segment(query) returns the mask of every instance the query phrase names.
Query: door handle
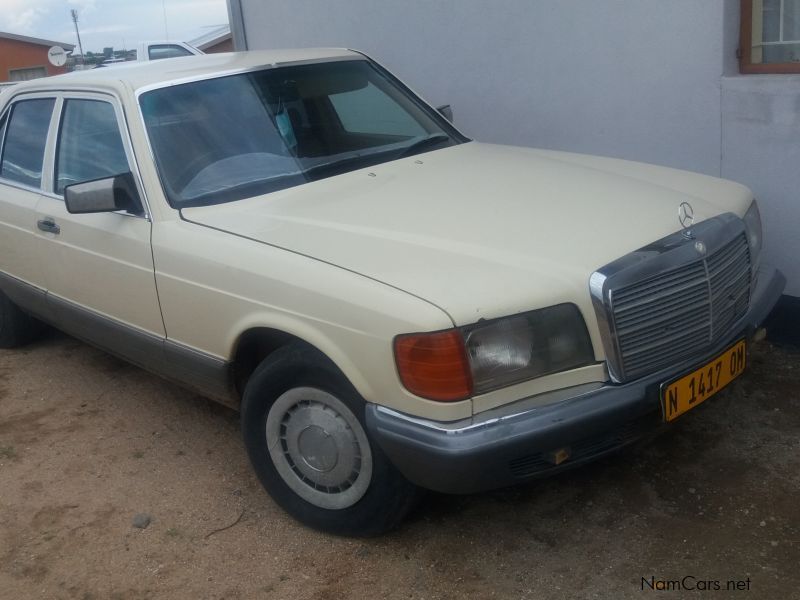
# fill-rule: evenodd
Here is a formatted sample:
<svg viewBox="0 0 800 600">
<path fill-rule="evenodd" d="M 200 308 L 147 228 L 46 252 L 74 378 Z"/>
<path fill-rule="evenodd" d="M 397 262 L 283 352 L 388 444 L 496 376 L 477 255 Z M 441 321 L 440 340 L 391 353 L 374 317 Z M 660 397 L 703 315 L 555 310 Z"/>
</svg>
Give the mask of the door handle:
<svg viewBox="0 0 800 600">
<path fill-rule="evenodd" d="M 42 231 L 51 233 L 56 234 L 60 234 L 60 227 L 56 223 L 53 218 L 49 217 L 45 217 L 45 218 L 37 221 L 37 227 Z"/>
</svg>

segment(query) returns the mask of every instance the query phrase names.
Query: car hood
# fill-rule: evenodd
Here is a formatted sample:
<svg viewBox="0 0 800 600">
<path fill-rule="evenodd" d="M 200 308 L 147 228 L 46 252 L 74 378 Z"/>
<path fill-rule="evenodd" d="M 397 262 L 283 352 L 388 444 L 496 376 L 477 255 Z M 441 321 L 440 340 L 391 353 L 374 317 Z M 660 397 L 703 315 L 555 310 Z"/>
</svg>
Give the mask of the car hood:
<svg viewBox="0 0 800 600">
<path fill-rule="evenodd" d="M 680 229 L 678 207 L 685 200 L 693 205 L 696 222 L 727 212 L 743 215 L 753 197 L 747 188 L 734 183 L 692 173 L 615 159 L 469 142 L 232 203 L 181 210 L 184 219 L 318 259 L 358 273 L 427 300 L 443 309 L 457 326 L 562 302 L 575 302 L 589 320 L 592 315 L 587 283 L 592 272 L 617 258 Z"/>
</svg>

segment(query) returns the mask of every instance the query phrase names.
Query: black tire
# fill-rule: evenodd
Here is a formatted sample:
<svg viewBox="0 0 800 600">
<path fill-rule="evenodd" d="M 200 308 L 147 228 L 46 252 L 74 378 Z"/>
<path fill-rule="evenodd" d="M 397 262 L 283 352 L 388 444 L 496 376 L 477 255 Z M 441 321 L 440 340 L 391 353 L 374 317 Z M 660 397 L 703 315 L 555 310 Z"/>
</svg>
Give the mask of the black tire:
<svg viewBox="0 0 800 600">
<path fill-rule="evenodd" d="M 369 441 L 364 416 L 365 402 L 349 382 L 330 360 L 308 345 L 296 343 L 275 351 L 256 369 L 247 384 L 241 406 L 242 432 L 250 460 L 262 484 L 275 501 L 287 512 L 303 524 L 325 532 L 346 536 L 373 536 L 386 532 L 399 524 L 421 496 L 422 491 L 404 478 L 375 443 Z M 346 501 L 353 501 L 352 505 L 336 508 L 324 508 L 302 497 L 299 493 L 319 495 L 324 502 L 329 489 L 316 487 L 302 480 L 303 475 L 293 465 L 287 440 L 290 427 L 286 419 L 308 405 L 301 401 L 284 412 L 282 404 L 296 392 L 302 394 L 302 390 L 317 391 L 334 397 L 353 413 L 345 417 L 357 419 L 368 445 L 358 456 L 371 455 L 370 476 L 368 480 L 360 471 L 349 490 L 336 489 L 332 496 L 342 497 L 358 486 L 362 489 L 360 498 L 353 500 L 353 494 Z M 281 417 L 281 432 L 287 433 L 273 447 L 273 453 L 279 453 L 277 460 L 271 454 L 267 439 L 269 426 Z M 308 425 L 296 438 L 295 448 L 300 450 L 303 433 L 316 425 Z M 333 463 L 338 470 L 338 464 L 340 453 L 336 451 Z M 286 455 L 286 463 L 276 467 L 276 461 L 281 462 Z M 331 443 L 331 447 L 342 447 L 339 443 Z M 326 441 L 333 438 L 325 431 Z M 358 465 L 362 466 L 362 458 L 357 458 Z M 287 467 L 295 469 L 287 474 Z"/>
<path fill-rule="evenodd" d="M 9 349 L 22 346 L 36 339 L 44 328 L 42 323 L 21 310 L 4 294 L 0 291 L 0 348 Z"/>
</svg>

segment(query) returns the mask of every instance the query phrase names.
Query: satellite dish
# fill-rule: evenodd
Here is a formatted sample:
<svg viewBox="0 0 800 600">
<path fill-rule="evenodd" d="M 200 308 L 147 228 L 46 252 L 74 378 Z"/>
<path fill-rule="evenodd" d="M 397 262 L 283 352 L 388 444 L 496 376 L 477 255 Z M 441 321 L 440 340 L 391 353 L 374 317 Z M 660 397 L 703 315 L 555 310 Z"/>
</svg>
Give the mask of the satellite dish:
<svg viewBox="0 0 800 600">
<path fill-rule="evenodd" d="M 60 67 L 65 65 L 67 60 L 66 51 L 62 47 L 58 46 L 52 46 L 48 51 L 48 60 L 53 66 Z"/>
</svg>

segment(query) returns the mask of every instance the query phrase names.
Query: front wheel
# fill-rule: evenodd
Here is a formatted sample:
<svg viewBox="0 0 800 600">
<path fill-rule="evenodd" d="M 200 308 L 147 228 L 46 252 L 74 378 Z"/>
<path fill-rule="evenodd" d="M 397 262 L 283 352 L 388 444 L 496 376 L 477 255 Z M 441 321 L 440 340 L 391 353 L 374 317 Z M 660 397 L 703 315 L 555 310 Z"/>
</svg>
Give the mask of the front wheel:
<svg viewBox="0 0 800 600">
<path fill-rule="evenodd" d="M 364 424 L 364 401 L 348 381 L 328 359 L 308 346 L 297 344 L 277 350 L 257 368 L 246 387 L 242 404 L 242 426 L 245 443 L 252 463 L 263 485 L 280 506 L 301 522 L 317 529 L 341 535 L 377 535 L 397 525 L 413 506 L 421 491 L 402 477 L 377 445 L 371 443 Z"/>
</svg>

